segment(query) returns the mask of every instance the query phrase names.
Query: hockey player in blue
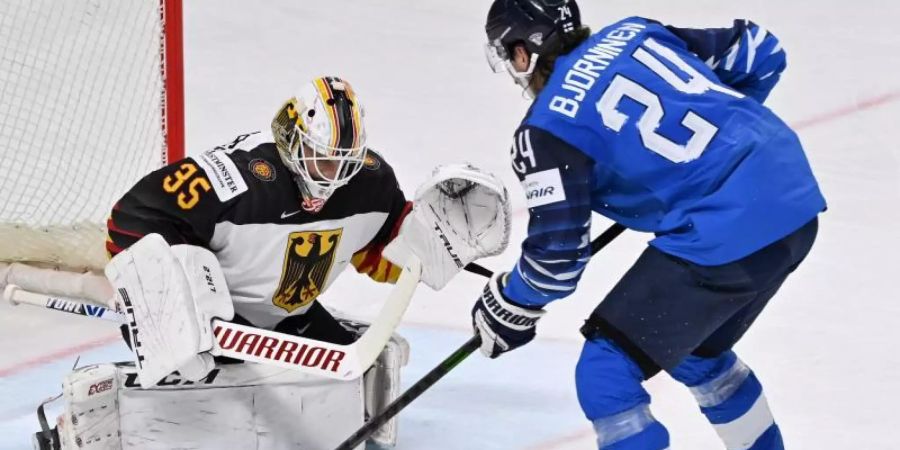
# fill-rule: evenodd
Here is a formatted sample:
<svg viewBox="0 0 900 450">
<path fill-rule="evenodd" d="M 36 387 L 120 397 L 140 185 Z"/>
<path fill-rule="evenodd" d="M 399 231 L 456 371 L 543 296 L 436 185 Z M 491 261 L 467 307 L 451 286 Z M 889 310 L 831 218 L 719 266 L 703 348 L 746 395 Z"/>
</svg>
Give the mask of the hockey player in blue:
<svg viewBox="0 0 900 450">
<path fill-rule="evenodd" d="M 807 255 L 816 237 L 818 215 L 826 206 L 796 134 L 763 104 L 787 64 L 777 37 L 752 22 L 740 20 L 725 29 L 681 29 L 638 17 L 621 20 L 593 34 L 582 25 L 575 0 L 494 0 L 487 17 L 488 59 L 495 71 L 508 71 L 535 99 L 514 137 L 512 164 L 525 189 L 531 220 L 516 268 L 491 279 L 473 308 L 473 325 L 482 338 L 482 351 L 491 358 L 530 342 L 546 305 L 573 292 L 590 257 L 589 232 L 593 211 L 632 229 L 656 234 L 645 251 L 581 327 L 586 341 L 575 371 L 579 403 L 596 430 L 599 449 L 656 450 L 669 447 L 668 431 L 649 412 L 650 397 L 641 384 L 662 370 L 690 388 L 703 412 L 728 449 L 772 450 L 785 448 L 757 377 L 732 350 L 782 284 Z"/>
</svg>

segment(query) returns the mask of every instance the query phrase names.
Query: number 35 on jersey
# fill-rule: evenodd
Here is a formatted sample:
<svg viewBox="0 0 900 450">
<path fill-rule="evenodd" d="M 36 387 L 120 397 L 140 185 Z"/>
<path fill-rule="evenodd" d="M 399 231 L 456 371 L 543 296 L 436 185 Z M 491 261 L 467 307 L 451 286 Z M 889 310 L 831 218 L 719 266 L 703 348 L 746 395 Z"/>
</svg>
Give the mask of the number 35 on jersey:
<svg viewBox="0 0 900 450">
<path fill-rule="evenodd" d="M 202 173 L 198 174 L 198 168 L 193 162 L 185 162 L 180 164 L 177 170 L 163 179 L 162 187 L 165 192 L 175 195 L 179 207 L 184 210 L 191 210 L 199 203 L 201 192 L 209 192 L 212 188 L 210 183 Z"/>
</svg>

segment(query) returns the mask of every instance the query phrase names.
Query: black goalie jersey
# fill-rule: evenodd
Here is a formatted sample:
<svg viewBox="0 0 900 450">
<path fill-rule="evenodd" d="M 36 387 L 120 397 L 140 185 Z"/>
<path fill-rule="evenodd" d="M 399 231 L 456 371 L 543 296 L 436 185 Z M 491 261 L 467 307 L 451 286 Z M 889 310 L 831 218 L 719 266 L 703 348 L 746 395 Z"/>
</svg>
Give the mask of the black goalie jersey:
<svg viewBox="0 0 900 450">
<path fill-rule="evenodd" d="M 157 170 L 142 179 L 114 206 L 108 223 L 109 235 L 107 249 L 111 257 L 151 232 L 161 234 L 170 245 L 189 244 L 208 248 L 216 254 L 224 272 L 237 314 L 257 326 L 271 328 L 287 316 L 302 314 L 350 263 L 377 281 L 395 282 L 401 270 L 380 257 L 382 249 L 395 235 L 410 206 L 400 189 L 392 169 L 379 155 L 370 150 L 363 168 L 348 184 L 338 189 L 324 205 L 304 203 L 291 173 L 282 163 L 274 143 L 262 141 L 260 133 L 240 136 L 230 144 Z"/>
</svg>

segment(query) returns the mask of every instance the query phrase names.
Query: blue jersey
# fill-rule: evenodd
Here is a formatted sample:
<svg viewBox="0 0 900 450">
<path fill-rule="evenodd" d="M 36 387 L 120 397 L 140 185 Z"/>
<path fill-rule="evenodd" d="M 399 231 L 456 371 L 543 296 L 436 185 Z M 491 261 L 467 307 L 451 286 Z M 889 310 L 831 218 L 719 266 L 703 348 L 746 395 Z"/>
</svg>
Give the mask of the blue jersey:
<svg viewBox="0 0 900 450">
<path fill-rule="evenodd" d="M 525 305 L 541 305 L 572 292 L 590 255 L 589 230 L 592 210 L 632 229 L 656 234 L 650 244 L 663 252 L 703 265 L 720 265 L 745 257 L 801 227 L 824 209 L 825 203 L 796 134 L 762 103 L 785 67 L 785 55 L 775 37 L 751 22 L 737 20 L 731 29 L 688 30 L 668 27 L 643 18 L 629 18 L 607 27 L 558 60 L 551 75 L 516 134 L 512 151 L 513 166 L 524 186 L 531 217 L 522 255 L 505 288 L 506 295 Z"/>
</svg>

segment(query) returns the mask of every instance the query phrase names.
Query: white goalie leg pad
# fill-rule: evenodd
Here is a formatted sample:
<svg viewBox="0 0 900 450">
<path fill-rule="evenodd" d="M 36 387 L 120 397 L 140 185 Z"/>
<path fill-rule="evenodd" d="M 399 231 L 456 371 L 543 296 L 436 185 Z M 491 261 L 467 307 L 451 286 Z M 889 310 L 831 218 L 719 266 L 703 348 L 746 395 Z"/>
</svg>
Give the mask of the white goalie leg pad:
<svg viewBox="0 0 900 450">
<path fill-rule="evenodd" d="M 84 367 L 73 372 L 63 381 L 63 396 L 65 403 L 65 411 L 56 423 L 62 449 L 99 450 L 120 449 L 120 429 L 118 403 L 117 399 L 120 386 L 117 368 L 110 364 Z"/>
<path fill-rule="evenodd" d="M 113 258 L 105 269 L 106 276 L 115 289 L 117 306 L 126 316 L 132 348 L 142 386 L 151 386 L 167 375 L 177 370 L 189 379 L 200 379 L 213 368 L 212 356 L 208 353 L 213 347 L 212 318 L 230 320 L 235 312 L 221 268 L 214 253 L 200 247 L 187 245 L 169 246 L 159 234 L 150 234 Z"/>
<path fill-rule="evenodd" d="M 398 334 L 394 333 L 371 368 L 364 375 L 363 379 L 365 395 L 365 416 L 368 421 L 383 410 L 401 394 L 401 380 L 400 376 L 401 368 L 407 365 L 409 359 L 410 349 L 407 340 Z M 397 445 L 398 417 L 395 416 L 379 428 L 370 436 L 369 440 L 384 447 L 391 447 Z M 342 326 L 359 336 L 369 327 L 369 322 L 354 318 L 349 318 L 341 311 L 326 307 L 332 315 L 340 322 Z"/>
<path fill-rule="evenodd" d="M 365 374 L 364 379 L 366 416 L 367 420 L 380 412 L 401 394 L 400 375 L 401 368 L 407 364 L 409 356 L 409 346 L 406 340 L 395 333 L 371 369 Z M 370 439 L 381 446 L 393 446 L 397 444 L 398 417 L 395 416 L 372 434 Z"/>
<path fill-rule="evenodd" d="M 240 448 L 275 449 L 288 448 L 333 449 L 401 394 L 400 369 L 408 363 L 409 345 L 402 336 L 394 334 L 374 365 L 363 377 L 348 381 L 331 380 L 290 370 L 249 363 L 218 366 L 201 379 L 192 382 L 176 374 L 167 375 L 154 386 L 142 389 L 136 367 L 131 363 L 106 364 L 83 367 L 72 372 L 63 382 L 65 412 L 57 422 L 62 449 L 92 450 L 193 448 L 200 449 Z M 398 429 L 396 416 L 376 431 L 369 439 L 382 446 L 396 446 Z M 368 326 L 363 322 L 340 319 L 344 325 L 360 334 Z"/>
<path fill-rule="evenodd" d="M 383 255 L 396 264 L 402 264 L 410 253 L 418 256 L 423 265 L 421 281 L 433 289 L 440 290 L 468 264 L 480 258 L 500 254 L 508 245 L 510 230 L 510 206 L 506 188 L 498 178 L 471 165 L 465 164 L 438 166 L 432 173 L 431 178 L 421 185 L 417 190 L 412 210 L 402 223 L 399 234 L 384 250 Z"/>
<path fill-rule="evenodd" d="M 131 449 L 147 450 L 180 448 L 203 449 L 286 449 L 331 450 L 364 424 L 363 378 L 346 381 L 326 379 L 289 370 L 250 363 L 217 366 L 206 377 L 195 382 L 173 375 L 166 376 L 155 386 L 142 388 L 138 382 L 138 374 L 131 362 L 87 367 L 76 370 L 64 382 L 66 412 L 61 418 L 58 430 L 63 448 L 84 450 Z"/>
</svg>

